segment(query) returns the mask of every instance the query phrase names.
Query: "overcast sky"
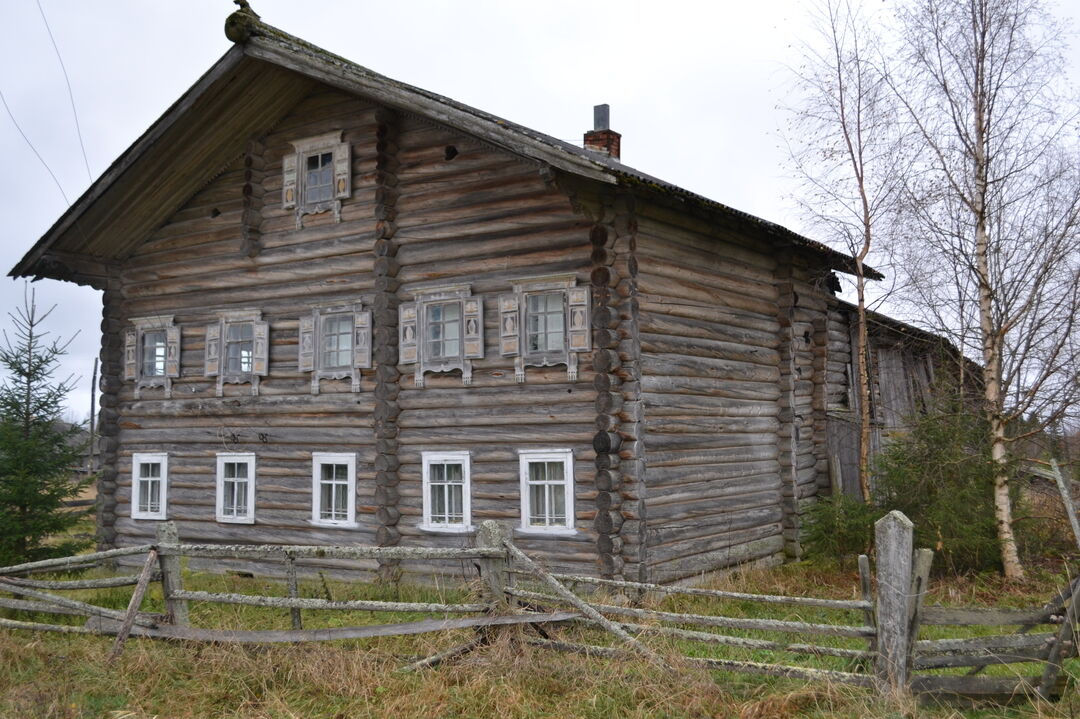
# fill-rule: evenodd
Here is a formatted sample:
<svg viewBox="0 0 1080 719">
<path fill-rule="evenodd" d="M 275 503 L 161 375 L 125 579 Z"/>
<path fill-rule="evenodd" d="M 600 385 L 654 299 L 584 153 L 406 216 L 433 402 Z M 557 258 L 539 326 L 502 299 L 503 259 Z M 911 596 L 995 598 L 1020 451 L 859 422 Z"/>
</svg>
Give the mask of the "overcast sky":
<svg viewBox="0 0 1080 719">
<path fill-rule="evenodd" d="M 804 1 L 713 2 L 510 2 L 419 1 L 409 2 L 251 0 L 264 21 L 383 74 L 447 96 L 562 139 L 578 143 L 592 121 L 592 105 L 609 103 L 613 129 L 622 133 L 622 161 L 628 165 L 721 202 L 803 232 L 804 228 L 790 195 L 797 189 L 785 172 L 786 151 L 778 133 L 787 118 L 782 108 L 790 91 L 790 67 L 798 62 L 798 48 L 808 32 Z M 5 0 L 0 8 L 0 90 L 17 122 L 62 186 L 66 199 L 6 113 L 0 107 L 0 148 L 7 170 L 0 174 L 0 201 L 6 230 L 0 258 L 5 274 L 106 167 L 231 46 L 221 28 L 235 6 L 227 0 Z M 70 400 L 71 414 L 82 420 L 88 413 L 90 376 L 99 341 L 100 297 L 97 291 L 49 280 L 35 283 L 39 306 L 59 305 L 47 327 L 64 337 L 79 331 L 62 372 L 82 377 Z M 0 280 L 0 305 L 9 309 L 22 299 L 23 281 Z M 88 176 L 63 73 L 41 10 L 66 67 L 90 172 Z M 1073 42 L 1067 68 L 1073 80 L 1080 80 L 1080 51 Z M 1078 10 L 1058 7 L 1062 18 Z"/>
</svg>

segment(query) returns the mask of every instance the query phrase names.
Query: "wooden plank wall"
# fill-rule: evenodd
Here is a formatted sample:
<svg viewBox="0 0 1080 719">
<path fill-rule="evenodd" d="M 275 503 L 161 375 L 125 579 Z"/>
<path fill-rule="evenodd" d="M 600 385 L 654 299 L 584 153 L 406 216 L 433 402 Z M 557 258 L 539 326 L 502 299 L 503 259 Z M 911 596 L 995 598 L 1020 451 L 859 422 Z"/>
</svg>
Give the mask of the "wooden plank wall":
<svg viewBox="0 0 1080 719">
<path fill-rule="evenodd" d="M 128 544 L 150 540 L 157 523 L 130 519 L 132 452 L 169 452 L 168 513 L 185 541 L 462 545 L 472 539 L 421 531 L 421 451 L 471 450 L 473 519 L 519 522 L 518 448 L 571 448 L 574 452 L 578 528 L 575 537 L 517 537 L 518 545 L 560 571 L 596 571 L 594 458 L 591 444 L 596 416 L 592 366 L 584 360 L 577 382 L 567 382 L 566 367 L 528 368 L 526 385 L 515 383 L 512 359 L 499 357 L 496 298 L 515 278 L 571 271 L 588 284 L 590 265 L 589 224 L 572 210 L 569 201 L 530 164 L 413 118 L 392 116 L 347 95 L 326 89 L 312 93 L 254 145 L 262 172 L 254 192 L 262 195 L 257 233 L 243 232 L 245 168 L 242 157 L 144 242 L 125 264 L 117 289 L 106 293 L 106 353 L 112 360 L 104 383 L 114 390 L 108 400 L 118 472 L 108 500 L 110 544 Z M 474 361 L 473 386 L 463 388 L 460 374 L 428 375 L 425 389 L 413 386 L 413 366 L 396 366 L 396 303 L 412 300 L 417 286 L 464 281 L 485 298 L 486 358 Z M 374 309 L 376 369 L 363 371 L 360 392 L 350 393 L 347 381 L 323 381 L 320 395 L 310 395 L 310 376 L 297 370 L 298 318 L 314 305 L 337 300 L 359 301 Z M 304 217 L 304 229 L 296 230 L 294 213 L 280 208 L 281 160 L 289 141 L 343 128 L 353 153 L 353 198 L 344 201 L 340 224 L 329 213 Z M 204 327 L 223 309 L 259 308 L 271 325 L 270 368 L 254 398 L 248 385 L 225 385 L 225 397 L 215 397 L 215 382 L 203 376 Z M 181 377 L 173 382 L 173 400 L 164 400 L 160 389 L 145 389 L 136 401 L 131 382 L 120 382 L 116 337 L 129 318 L 171 313 L 182 328 Z M 310 527 L 312 451 L 357 451 L 357 529 Z M 256 522 L 252 527 L 214 522 L 215 452 L 243 451 L 256 453 Z M 249 258 L 253 236 L 261 248 Z"/>
<path fill-rule="evenodd" d="M 747 248 L 735 238 L 723 239 L 676 225 L 646 207 L 639 213 L 637 242 L 639 321 L 646 436 L 647 548 L 650 576 L 657 581 L 672 580 L 740 562 L 775 556 L 783 550 L 779 451 L 780 347 L 774 260 L 767 254 Z"/>
</svg>

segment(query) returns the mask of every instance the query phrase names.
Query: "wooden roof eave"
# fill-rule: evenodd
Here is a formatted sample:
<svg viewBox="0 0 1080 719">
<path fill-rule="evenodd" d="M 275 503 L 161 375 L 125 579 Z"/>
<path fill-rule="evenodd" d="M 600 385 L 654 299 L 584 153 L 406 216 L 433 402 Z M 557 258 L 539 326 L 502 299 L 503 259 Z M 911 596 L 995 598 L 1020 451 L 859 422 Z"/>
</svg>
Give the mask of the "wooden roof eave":
<svg viewBox="0 0 1080 719">
<path fill-rule="evenodd" d="M 49 276 L 35 271 L 35 267 L 64 235 L 77 227 L 79 221 L 86 213 L 114 184 L 125 173 L 171 128 L 182 118 L 196 101 L 212 86 L 235 69 L 244 59 L 243 49 L 234 45 L 213 66 L 123 153 L 113 163 L 68 209 L 22 258 L 8 274 L 12 277 Z"/>
<path fill-rule="evenodd" d="M 468 111 L 446 98 L 422 91 L 347 62 L 339 61 L 327 53 L 315 53 L 303 45 L 291 43 L 273 36 L 257 35 L 248 38 L 242 46 L 247 55 L 294 71 L 333 87 L 362 96 L 395 109 L 419 115 L 513 153 L 531 158 L 561 170 L 610 185 L 617 184 L 617 179 L 609 169 L 523 133 L 522 128 L 505 126 L 502 121 Z"/>
</svg>

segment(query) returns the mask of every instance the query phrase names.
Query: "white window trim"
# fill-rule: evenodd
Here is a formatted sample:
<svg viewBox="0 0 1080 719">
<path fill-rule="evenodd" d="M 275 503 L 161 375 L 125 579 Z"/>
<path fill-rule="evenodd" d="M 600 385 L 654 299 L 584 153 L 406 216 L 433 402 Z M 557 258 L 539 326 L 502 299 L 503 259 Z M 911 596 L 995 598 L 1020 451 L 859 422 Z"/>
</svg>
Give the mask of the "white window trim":
<svg viewBox="0 0 1080 719">
<path fill-rule="evenodd" d="M 165 520 L 167 516 L 168 460 L 168 453 L 133 453 L 132 458 L 132 466 L 131 519 Z M 159 512 L 142 512 L 138 509 L 141 503 L 141 484 L 139 480 L 139 467 L 140 463 L 160 463 L 161 498 Z"/>
<path fill-rule="evenodd" d="M 222 523 L 255 524 L 255 485 L 256 481 L 255 470 L 255 453 L 216 453 L 216 520 Z M 245 517 L 228 516 L 224 514 L 224 466 L 226 462 L 239 463 L 244 463 L 248 465 L 247 487 L 248 511 Z"/>
<path fill-rule="evenodd" d="M 312 512 L 311 525 L 341 528 L 354 528 L 358 525 L 355 520 L 356 486 L 356 453 L 340 453 L 316 452 L 312 455 Z M 328 520 L 320 517 L 320 469 L 323 464 L 347 464 L 348 468 L 347 487 L 347 520 Z"/>
<path fill-rule="evenodd" d="M 521 524 L 517 531 L 522 533 L 548 535 L 575 535 L 577 532 L 574 526 L 575 512 L 574 494 L 575 486 L 573 470 L 574 461 L 572 449 L 519 450 L 519 465 L 521 508 Z M 528 464 L 535 461 L 556 462 L 560 461 L 564 463 L 564 478 L 567 525 L 560 527 L 544 527 L 532 526 L 528 523 L 531 510 L 528 475 Z"/>
<path fill-rule="evenodd" d="M 422 498 L 423 514 L 420 529 L 433 532 L 446 533 L 466 533 L 474 531 L 471 515 L 471 456 L 469 451 L 445 451 L 441 452 L 422 452 Z M 433 522 L 431 518 L 430 493 L 430 468 L 432 464 L 449 464 L 458 463 L 462 464 L 463 484 L 463 524 L 449 524 Z"/>
</svg>

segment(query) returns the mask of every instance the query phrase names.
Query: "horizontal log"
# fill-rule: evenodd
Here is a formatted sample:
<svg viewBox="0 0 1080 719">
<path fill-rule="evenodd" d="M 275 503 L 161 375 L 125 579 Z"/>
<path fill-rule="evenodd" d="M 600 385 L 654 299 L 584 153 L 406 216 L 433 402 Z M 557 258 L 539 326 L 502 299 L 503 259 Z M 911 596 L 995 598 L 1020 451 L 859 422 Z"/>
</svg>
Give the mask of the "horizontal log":
<svg viewBox="0 0 1080 719">
<path fill-rule="evenodd" d="M 567 621 L 581 616 L 575 612 L 553 612 L 549 613 L 528 613 L 500 616 L 468 617 L 449 619 L 427 619 L 413 622 L 353 627 L 338 627 L 303 630 L 236 630 L 206 629 L 183 626 L 163 625 L 152 628 L 146 627 L 134 627 L 132 635 L 154 638 L 173 639 L 219 643 L 265 643 L 321 641 L 409 635 L 488 626 L 553 623 Z M 115 634 L 119 626 L 116 622 L 94 622 L 90 626 L 101 633 Z"/>
<path fill-rule="evenodd" d="M 3 567 L 0 567 L 0 575 L 18 574 L 33 570 L 65 568 L 77 564 L 85 564 L 89 562 L 100 562 L 104 560 L 135 554 L 145 554 L 154 546 L 150 544 L 115 549 L 75 556 L 42 560 Z"/>
<path fill-rule="evenodd" d="M 974 625 L 985 626 L 1018 625 L 1061 624 L 1062 617 L 1049 610 L 1041 608 L 1027 609 L 1004 609 L 953 607 L 930 605 L 922 608 L 920 616 L 920 623 L 930 625 L 960 625 L 969 626 Z"/>
<path fill-rule="evenodd" d="M 737 601 L 746 601 L 795 606 L 807 606 L 841 610 L 866 610 L 874 608 L 872 603 L 860 600 L 837 600 L 831 599 L 743 593 L 718 590 L 634 582 L 599 578 L 581 575 L 553 574 L 555 578 L 565 582 L 573 582 L 629 589 L 639 591 L 696 596 L 702 596 Z"/>
<path fill-rule="evenodd" d="M 911 677 L 911 691 L 922 694 L 942 694 L 972 697 L 1011 699 L 1025 696 L 1034 697 L 1041 680 L 1039 676 L 1020 677 L 948 676 L 938 675 L 919 675 Z M 1063 674 L 1050 695 L 1060 696 L 1065 678 Z"/>
<path fill-rule="evenodd" d="M 0 608 L 11 609 L 21 611 L 73 616 L 88 616 L 85 612 L 78 610 L 60 606 L 46 602 L 26 600 L 12 599 L 4 597 L 0 597 Z"/>
<path fill-rule="evenodd" d="M 230 593 L 215 593 L 199 591 L 175 590 L 170 594 L 170 599 L 253 606 L 318 610 L 337 610 L 387 612 L 458 613 L 483 612 L 490 609 L 490 605 L 482 603 L 450 604 L 394 602 L 360 600 L 334 601 L 312 598 L 259 596 Z"/>
<path fill-rule="evenodd" d="M 864 638 L 876 636 L 876 628 L 868 626 L 836 625 L 781 620 L 741 618 L 669 612 L 618 606 L 592 602 L 591 606 L 601 613 L 619 616 L 626 616 L 656 621 L 733 629 L 815 634 L 831 636 Z M 548 602 L 561 603 L 568 601 L 561 597 L 512 587 L 507 594 L 525 599 Z"/>
<path fill-rule="evenodd" d="M 0 577 L 4 581 L 13 585 L 34 588 L 60 590 L 75 590 L 129 586 L 137 584 L 139 575 L 122 576 L 95 579 L 73 580 L 30 580 L 12 577 Z M 151 575 L 151 581 L 160 581 L 160 574 Z"/>
<path fill-rule="evenodd" d="M 785 665 L 693 657 L 681 657 L 681 661 L 706 668 L 817 681 L 841 682 L 863 686 L 873 686 L 875 681 L 874 676 L 827 670 L 823 670 Z M 607 658 L 621 658 L 631 656 L 630 652 L 621 648 L 590 645 L 530 637 L 526 641 L 531 645 L 568 652 Z"/>
<path fill-rule="evenodd" d="M 296 559 L 317 558 L 349 559 L 420 560 L 446 559 L 451 560 L 491 558 L 503 557 L 502 551 L 480 548 L 377 547 L 373 546 L 319 546 L 297 545 L 233 545 L 187 544 L 171 545 L 163 544 L 158 547 L 160 556 L 179 556 L 230 559 L 284 559 L 289 556 Z"/>
</svg>

